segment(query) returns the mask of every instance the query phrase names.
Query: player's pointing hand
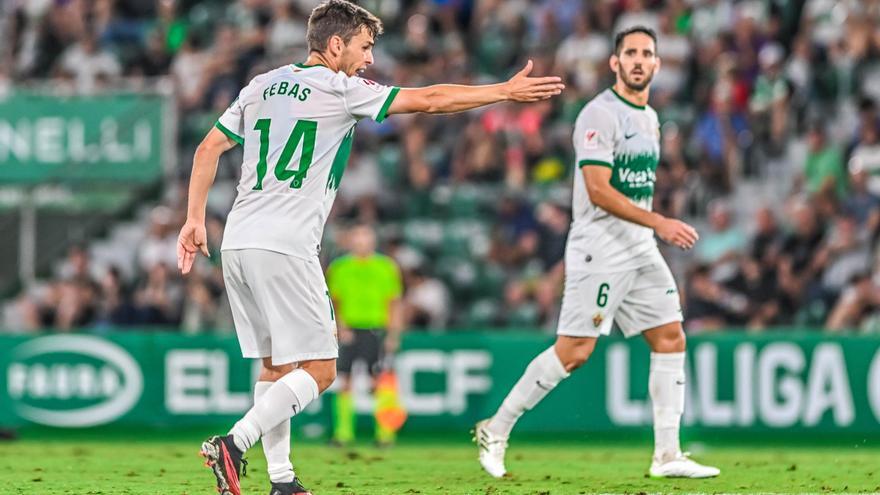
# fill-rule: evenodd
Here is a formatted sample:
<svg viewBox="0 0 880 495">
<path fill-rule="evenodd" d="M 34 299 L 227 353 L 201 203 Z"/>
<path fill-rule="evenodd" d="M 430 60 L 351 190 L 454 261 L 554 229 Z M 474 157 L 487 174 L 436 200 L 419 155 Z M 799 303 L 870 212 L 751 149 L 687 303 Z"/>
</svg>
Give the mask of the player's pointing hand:
<svg viewBox="0 0 880 495">
<path fill-rule="evenodd" d="M 561 78 L 556 76 L 538 77 L 529 77 L 533 67 L 533 63 L 530 59 L 523 69 L 513 76 L 506 84 L 507 95 L 510 100 L 520 102 L 531 102 L 545 100 L 560 94 L 565 87 L 561 82 Z"/>
<path fill-rule="evenodd" d="M 177 245 L 177 256 L 178 268 L 184 275 L 189 273 L 191 269 L 198 251 L 201 251 L 205 256 L 210 257 L 207 245 L 207 237 L 205 225 L 202 223 L 187 220 L 179 235 Z"/>
</svg>

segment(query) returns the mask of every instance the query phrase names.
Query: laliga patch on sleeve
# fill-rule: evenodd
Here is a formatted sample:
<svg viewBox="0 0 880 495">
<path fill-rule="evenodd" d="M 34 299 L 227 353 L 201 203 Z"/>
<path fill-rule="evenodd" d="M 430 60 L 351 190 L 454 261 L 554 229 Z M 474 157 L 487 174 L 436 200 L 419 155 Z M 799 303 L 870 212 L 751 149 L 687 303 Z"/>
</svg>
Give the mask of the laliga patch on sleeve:
<svg viewBox="0 0 880 495">
<path fill-rule="evenodd" d="M 358 80 L 362 85 L 375 92 L 380 93 L 384 86 L 372 80 L 363 78 L 358 78 Z"/>
<path fill-rule="evenodd" d="M 599 145 L 599 131 L 595 129 L 586 129 L 584 136 L 584 149 L 598 149 Z"/>
</svg>

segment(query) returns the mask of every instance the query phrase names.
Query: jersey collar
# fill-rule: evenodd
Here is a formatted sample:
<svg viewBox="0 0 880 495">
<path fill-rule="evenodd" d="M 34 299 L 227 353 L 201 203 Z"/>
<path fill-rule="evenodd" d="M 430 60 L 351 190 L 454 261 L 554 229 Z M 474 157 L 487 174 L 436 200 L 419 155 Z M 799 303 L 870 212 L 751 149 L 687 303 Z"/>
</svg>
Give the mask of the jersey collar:
<svg viewBox="0 0 880 495">
<path fill-rule="evenodd" d="M 636 109 L 643 110 L 647 109 L 645 105 L 638 105 L 628 100 L 622 96 L 618 93 L 616 91 L 613 87 L 609 88 L 614 95 L 624 103 L 629 106 Z"/>
<path fill-rule="evenodd" d="M 307 65 L 303 63 L 295 63 L 291 65 L 301 69 L 306 69 L 316 67 L 322 67 L 327 68 L 325 65 L 321 64 Z"/>
</svg>

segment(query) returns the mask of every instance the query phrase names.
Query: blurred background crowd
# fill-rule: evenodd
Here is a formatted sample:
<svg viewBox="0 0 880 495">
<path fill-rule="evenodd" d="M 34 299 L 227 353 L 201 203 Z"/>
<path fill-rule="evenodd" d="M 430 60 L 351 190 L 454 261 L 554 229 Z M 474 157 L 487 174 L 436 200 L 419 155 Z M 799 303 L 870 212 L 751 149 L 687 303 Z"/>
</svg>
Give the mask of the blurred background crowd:
<svg viewBox="0 0 880 495">
<path fill-rule="evenodd" d="M 573 122 L 583 104 L 614 81 L 607 62 L 615 31 L 638 23 L 657 30 L 663 69 L 655 76 L 650 103 L 660 113 L 662 149 L 655 194 L 655 210 L 694 223 L 702 238 L 691 253 L 662 247 L 681 285 L 689 331 L 804 326 L 844 331 L 880 331 L 880 0 L 827 0 L 365 0 L 360 3 L 384 19 L 387 33 L 378 40 L 368 77 L 387 84 L 414 87 L 439 82 L 481 83 L 503 80 L 533 58 L 536 73 L 563 75 L 568 87 L 560 98 L 532 105 L 496 105 L 481 111 L 449 116 L 395 116 L 382 123 L 362 122 L 325 237 L 321 260 L 326 263 L 346 251 L 347 226 L 363 222 L 377 229 L 380 251 L 394 257 L 404 273 L 407 327 L 434 329 L 480 327 L 554 329 L 562 287 L 562 259 L 570 218 Z M 306 58 L 306 20 L 315 0 L 7 0 L 0 5 L 0 95 L 13 87 L 47 83 L 60 92 L 80 94 L 157 84 L 172 85 L 178 108 L 179 163 L 138 217 L 117 219 L 115 229 L 132 233 L 110 246 L 107 239 L 84 239 L 57 262 L 52 277 L 9 295 L 3 306 L 3 328 L 17 330 L 128 327 L 168 327 L 190 333 L 232 330 L 217 253 L 240 164 L 240 148 L 223 157 L 209 205 L 208 235 L 213 257 L 199 260 L 195 275 L 184 279 L 176 274 L 175 240 L 185 214 L 186 186 L 194 147 L 249 79 L 258 73 Z"/>
</svg>

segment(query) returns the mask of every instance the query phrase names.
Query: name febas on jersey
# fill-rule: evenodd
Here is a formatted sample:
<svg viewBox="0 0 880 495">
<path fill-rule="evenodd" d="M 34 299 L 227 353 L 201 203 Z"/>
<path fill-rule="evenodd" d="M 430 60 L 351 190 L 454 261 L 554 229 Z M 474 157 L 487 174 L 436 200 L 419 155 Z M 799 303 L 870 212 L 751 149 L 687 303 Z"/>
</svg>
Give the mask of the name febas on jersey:
<svg viewBox="0 0 880 495">
<path fill-rule="evenodd" d="M 386 86 L 364 78 L 348 76 L 319 65 L 311 66 L 296 64 L 282 67 L 257 76 L 240 92 L 239 96 L 219 119 L 216 126 L 229 137 L 243 146 L 243 164 L 235 201 L 228 217 L 221 249 L 265 249 L 303 258 L 315 257 L 319 252 L 323 228 L 339 187 L 348 159 L 357 122 L 367 117 L 382 123 L 399 88 Z"/>
<path fill-rule="evenodd" d="M 641 208 L 651 210 L 652 206 L 656 167 L 659 160 L 659 122 L 656 112 L 648 106 L 638 106 L 622 98 L 610 87 L 598 95 L 583 108 L 576 121 L 573 142 L 578 166 L 602 166 L 612 168 L 611 185 Z M 582 172 L 575 173 L 573 191 L 573 219 L 566 252 L 566 266 L 571 271 L 599 273 L 625 271 L 647 265 L 657 260 L 660 254 L 651 229 L 620 219 L 597 207 L 590 201 Z"/>
</svg>

